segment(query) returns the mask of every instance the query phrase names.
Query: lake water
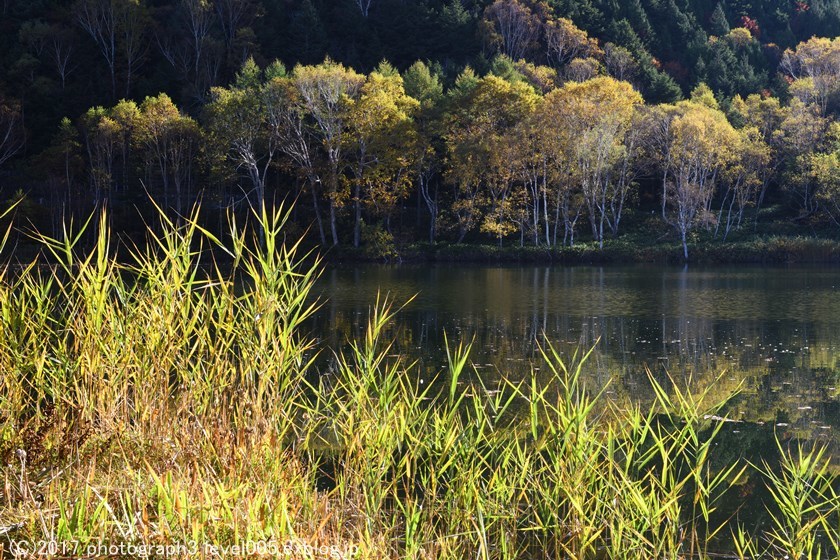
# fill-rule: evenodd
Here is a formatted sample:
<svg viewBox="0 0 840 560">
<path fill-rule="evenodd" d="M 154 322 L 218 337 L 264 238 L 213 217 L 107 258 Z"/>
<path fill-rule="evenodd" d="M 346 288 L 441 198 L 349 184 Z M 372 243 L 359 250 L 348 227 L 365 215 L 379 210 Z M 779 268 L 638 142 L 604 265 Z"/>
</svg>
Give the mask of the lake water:
<svg viewBox="0 0 840 560">
<path fill-rule="evenodd" d="M 474 340 L 472 359 L 476 372 L 489 387 L 503 376 L 521 378 L 542 367 L 538 347 L 547 340 L 568 357 L 578 348 L 596 347 L 585 368 L 587 388 L 604 389 L 607 398 L 646 402 L 652 399 L 647 370 L 661 380 L 700 387 L 710 384 L 722 373 L 713 390 L 722 396 L 742 383 L 740 394 L 725 411 L 727 417 L 755 426 L 772 426 L 785 436 L 829 442 L 835 458 L 840 457 L 840 363 L 840 268 L 768 268 L 764 267 L 696 268 L 643 266 L 577 267 L 414 265 L 388 266 L 367 265 L 327 268 L 315 288 L 324 304 L 311 324 L 321 349 L 340 349 L 350 339 L 361 339 L 371 309 L 380 293 L 399 305 L 416 296 L 399 314 L 388 335 L 396 342 L 393 351 L 418 361 L 417 373 L 424 381 L 445 367 L 444 331 L 451 341 Z"/>
</svg>

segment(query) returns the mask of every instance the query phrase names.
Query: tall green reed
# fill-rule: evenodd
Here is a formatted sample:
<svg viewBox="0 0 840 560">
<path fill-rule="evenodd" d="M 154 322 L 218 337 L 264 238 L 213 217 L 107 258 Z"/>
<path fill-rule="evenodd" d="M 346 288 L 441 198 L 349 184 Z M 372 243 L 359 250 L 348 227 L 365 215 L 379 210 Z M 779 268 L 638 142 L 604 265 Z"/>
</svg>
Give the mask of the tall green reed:
<svg viewBox="0 0 840 560">
<path fill-rule="evenodd" d="M 129 246 L 127 260 L 117 259 L 105 212 L 55 239 L 33 233 L 51 255 L 54 266 L 29 265 L 0 271 L 0 453 L 3 457 L 0 526 L 16 537 L 148 544 L 198 542 L 220 545 L 267 539 L 315 545 L 341 545 L 363 558 L 704 558 L 721 549 L 743 557 L 785 553 L 811 559 L 837 550 L 836 488 L 823 451 L 784 453 L 780 466 L 718 463 L 713 451 L 725 424 L 720 421 L 725 401 L 716 400 L 711 386 L 699 388 L 648 378 L 655 401 L 650 407 L 610 401 L 586 385 L 586 353 L 565 358 L 548 343 L 541 350 L 542 365 L 526 378 L 487 385 L 470 365 L 471 343 L 446 341 L 448 364 L 435 379 L 420 381 L 413 364 L 394 354 L 386 329 L 399 310 L 385 297 L 374 303 L 365 336 L 322 358 L 302 327 L 318 306 L 313 290 L 319 261 L 283 235 L 287 210 L 261 209 L 252 216 L 264 233 L 261 239 L 232 219 L 224 241 L 198 224 L 198 211 L 176 223 L 163 216 L 145 245 Z M 751 534 L 721 511 L 722 499 L 747 475 L 761 475 L 770 489 L 771 530 Z M 315 367 L 320 358 L 332 359 L 334 368 Z"/>
</svg>

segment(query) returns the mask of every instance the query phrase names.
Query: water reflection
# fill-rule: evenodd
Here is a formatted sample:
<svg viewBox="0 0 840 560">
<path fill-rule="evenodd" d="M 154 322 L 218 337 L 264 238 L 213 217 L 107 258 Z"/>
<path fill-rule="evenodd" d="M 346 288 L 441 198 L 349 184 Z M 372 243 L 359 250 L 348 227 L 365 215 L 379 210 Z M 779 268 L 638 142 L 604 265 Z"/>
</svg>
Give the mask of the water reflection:
<svg viewBox="0 0 840 560">
<path fill-rule="evenodd" d="M 802 437 L 834 440 L 840 425 L 837 360 L 840 347 L 840 268 L 740 268 L 690 269 L 655 267 L 494 267 L 442 266 L 362 266 L 327 269 L 316 287 L 325 305 L 311 323 L 322 348 L 336 349 L 363 334 L 369 313 L 379 291 L 399 304 L 417 296 L 399 315 L 389 334 L 396 342 L 393 350 L 417 360 L 419 376 L 431 376 L 445 365 L 444 330 L 453 339 L 475 339 L 473 361 L 484 382 L 490 384 L 503 372 L 512 378 L 528 375 L 533 364 L 539 367 L 538 344 L 546 338 L 567 356 L 579 348 L 598 344 L 586 370 L 588 386 L 596 388 L 608 387 L 609 398 L 643 401 L 652 399 L 646 369 L 665 382 L 668 374 L 680 383 L 706 384 L 725 371 L 718 388 L 721 394 L 743 381 L 743 393 L 726 413 L 735 419 L 776 424 L 780 430 Z"/>
</svg>

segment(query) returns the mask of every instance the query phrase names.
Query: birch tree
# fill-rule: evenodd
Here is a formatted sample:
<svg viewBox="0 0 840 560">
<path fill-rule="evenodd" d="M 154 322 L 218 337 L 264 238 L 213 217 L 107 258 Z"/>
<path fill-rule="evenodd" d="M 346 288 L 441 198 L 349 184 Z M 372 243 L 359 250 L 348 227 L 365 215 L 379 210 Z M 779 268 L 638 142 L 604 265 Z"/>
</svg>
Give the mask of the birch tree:
<svg viewBox="0 0 840 560">
<path fill-rule="evenodd" d="M 140 64 L 145 53 L 146 45 L 147 18 L 143 4 L 138 0 L 80 0 L 76 5 L 76 20 L 82 28 L 93 40 L 104 59 L 110 75 L 112 98 L 117 99 L 117 78 L 116 73 L 118 62 L 121 62 L 125 69 L 125 96 L 129 96 L 132 84 L 132 79 Z"/>
<path fill-rule="evenodd" d="M 629 83 L 619 81 L 609 77 L 600 77 L 581 83 L 569 82 L 553 95 L 550 102 L 557 104 L 564 126 L 574 140 L 569 146 L 569 160 L 574 166 L 588 211 L 593 238 L 603 247 L 605 226 L 616 232 L 628 185 L 626 179 L 628 160 L 623 156 L 632 145 L 625 145 L 625 138 L 630 128 L 636 107 L 642 104 L 642 97 Z"/>
<path fill-rule="evenodd" d="M 671 125 L 670 163 L 665 175 L 667 192 L 668 222 L 675 227 L 680 238 L 684 258 L 688 260 L 687 242 L 689 233 L 698 226 L 709 226 L 715 221 L 711 209 L 711 203 L 717 183 L 724 168 L 736 159 L 739 136 L 721 111 L 696 100 L 680 102 L 677 106 L 680 112 Z"/>
<path fill-rule="evenodd" d="M 145 148 L 148 158 L 156 163 L 163 188 L 165 204 L 170 204 L 170 188 L 174 186 L 175 210 L 178 216 L 183 216 L 183 200 L 188 198 L 191 190 L 193 164 L 200 140 L 200 131 L 197 124 L 192 118 L 182 115 L 176 106 L 165 93 L 158 96 L 146 98 L 140 107 L 140 121 L 137 133 L 137 141 Z"/>
<path fill-rule="evenodd" d="M 530 7 L 519 0 L 497 0 L 485 9 L 482 24 L 485 40 L 495 47 L 503 54 L 515 61 L 521 59 L 536 46 L 542 32 L 542 22 L 538 14 L 534 13 Z"/>
<path fill-rule="evenodd" d="M 374 4 L 374 0 L 353 0 L 359 9 L 363 17 L 366 18 L 369 16 L 370 8 Z"/>
<path fill-rule="evenodd" d="M 345 135 L 350 108 L 355 100 L 364 81 L 364 76 L 328 59 L 318 66 L 297 66 L 293 71 L 293 79 L 310 119 L 312 133 L 316 135 L 325 154 L 326 166 L 325 180 L 326 184 L 326 195 L 328 202 L 330 231 L 333 245 L 337 245 L 339 241 L 337 229 L 337 211 L 347 200 L 348 194 L 341 184 L 341 171 L 344 164 Z"/>
<path fill-rule="evenodd" d="M 188 85 L 191 94 L 197 101 L 203 101 L 210 87 L 216 83 L 220 69 L 222 54 L 219 42 L 213 36 L 216 20 L 213 3 L 209 0 L 180 0 L 176 7 L 172 18 L 173 22 L 164 32 L 157 34 L 157 43 L 165 59 Z"/>
<path fill-rule="evenodd" d="M 812 92 L 821 115 L 825 115 L 830 97 L 840 90 L 840 38 L 828 38 L 814 37 L 806 41 L 802 42 L 793 50 L 789 49 L 785 51 L 780 64 L 781 69 L 792 79 L 798 81 L 800 90 L 806 89 Z"/>
<path fill-rule="evenodd" d="M 303 178 L 312 195 L 313 209 L 321 243 L 325 245 L 326 240 L 319 198 L 321 194 L 321 168 L 317 163 L 319 149 L 317 136 L 313 133 L 308 123 L 308 116 L 305 104 L 292 78 L 283 76 L 272 79 L 267 85 L 267 92 L 272 110 L 267 114 L 272 124 L 272 129 L 279 139 L 279 149 L 284 154 L 294 170 Z"/>
<path fill-rule="evenodd" d="M 262 88 L 260 70 L 250 58 L 240 71 L 236 83 L 229 88 L 215 87 L 211 89 L 211 100 L 206 109 L 208 123 L 211 139 L 225 151 L 239 170 L 243 171 L 250 181 L 256 196 L 257 209 L 264 205 L 266 177 L 278 150 L 278 136 L 271 131 L 268 123 L 264 92 Z"/>
<path fill-rule="evenodd" d="M 23 120 L 20 108 L 20 104 L 17 101 L 5 99 L 0 96 L 0 166 L 1 166 L 20 151 L 23 147 L 25 143 L 25 137 L 23 125 Z"/>
<path fill-rule="evenodd" d="M 88 110 L 79 121 L 79 127 L 88 163 L 90 185 L 94 195 L 94 203 L 98 204 L 104 200 L 112 185 L 115 156 L 122 138 L 122 131 L 118 122 L 113 119 L 104 107 L 95 107 Z"/>
<path fill-rule="evenodd" d="M 574 245 L 576 229 L 584 204 L 573 156 L 576 138 L 572 129 L 568 127 L 568 116 L 566 112 L 565 93 L 561 88 L 548 93 L 539 105 L 533 118 L 535 134 L 546 161 L 543 209 L 546 228 L 551 230 L 551 235 L 546 231 L 546 238 L 551 246 L 557 246 L 561 220 L 563 231 L 562 245 Z"/>
</svg>

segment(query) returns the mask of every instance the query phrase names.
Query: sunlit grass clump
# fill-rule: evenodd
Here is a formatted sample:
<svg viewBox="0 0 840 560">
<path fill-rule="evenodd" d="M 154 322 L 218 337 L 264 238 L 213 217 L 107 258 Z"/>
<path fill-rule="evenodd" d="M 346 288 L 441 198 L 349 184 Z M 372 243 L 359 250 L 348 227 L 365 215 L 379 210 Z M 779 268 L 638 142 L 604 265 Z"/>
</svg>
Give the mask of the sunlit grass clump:
<svg viewBox="0 0 840 560">
<path fill-rule="evenodd" d="M 312 289 L 319 263 L 305 265 L 296 245 L 283 239 L 284 212 L 263 212 L 256 217 L 264 234 L 252 235 L 232 222 L 224 243 L 189 218 L 179 225 L 167 221 L 122 263 L 114 257 L 104 215 L 90 250 L 78 250 L 81 233 L 68 231 L 62 240 L 41 238 L 53 266 L 37 264 L 0 272 L 0 542 L 2 558 L 46 542 L 54 556 L 83 556 L 119 546 L 117 556 L 141 549 L 153 556 L 257 556 L 262 553 L 301 558 L 700 558 L 724 549 L 739 558 L 827 556 L 837 550 L 840 527 L 836 489 L 822 450 L 782 449 L 782 465 L 715 464 L 712 451 L 723 425 L 718 416 L 723 403 L 711 402 L 710 390 L 698 394 L 652 383 L 657 403 L 648 411 L 601 401 L 583 386 L 580 367 L 586 356 L 564 363 L 550 345 L 543 350 L 544 366 L 527 380 L 507 380 L 492 388 L 469 381 L 469 344 L 450 344 L 448 367 L 436 380 L 421 382 L 410 364 L 393 356 L 382 334 L 393 313 L 386 301 L 376 304 L 363 340 L 353 341 L 324 374 L 312 365 L 317 351 L 301 324 L 317 309 Z M 763 528 L 745 526 L 719 506 L 748 471 L 762 474 L 772 499 Z"/>
</svg>

